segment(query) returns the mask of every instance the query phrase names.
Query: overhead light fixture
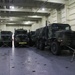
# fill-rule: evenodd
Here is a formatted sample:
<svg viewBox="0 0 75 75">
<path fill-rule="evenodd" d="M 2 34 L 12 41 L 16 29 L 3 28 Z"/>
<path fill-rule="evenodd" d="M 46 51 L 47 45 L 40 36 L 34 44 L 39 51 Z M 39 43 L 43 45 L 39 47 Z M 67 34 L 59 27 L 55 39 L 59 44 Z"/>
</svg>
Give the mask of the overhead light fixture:
<svg viewBox="0 0 75 75">
<path fill-rule="evenodd" d="M 45 8 L 42 8 L 43 11 L 45 11 Z"/>
<path fill-rule="evenodd" d="M 39 17 L 36 15 L 32 16 L 29 17 Z"/>
<path fill-rule="evenodd" d="M 10 21 L 14 21 L 12 20 L 14 19 L 10 18 L 9 17 Z"/>
<path fill-rule="evenodd" d="M 24 24 L 32 24 L 34 22 L 28 21 L 24 22 L 22 23 Z"/>
<path fill-rule="evenodd" d="M 14 9 L 14 6 L 10 6 L 10 9 Z"/>
<path fill-rule="evenodd" d="M 4 6 L 4 9 L 6 9 L 6 6 Z"/>
<path fill-rule="evenodd" d="M 28 21 L 23 24 L 30 24 L 30 21 Z"/>
<path fill-rule="evenodd" d="M 41 16 L 35 15 L 33 16 L 29 16 L 27 17 L 37 18 L 41 18 Z"/>
<path fill-rule="evenodd" d="M 2 19 L 1 22 L 3 22 Z"/>
</svg>

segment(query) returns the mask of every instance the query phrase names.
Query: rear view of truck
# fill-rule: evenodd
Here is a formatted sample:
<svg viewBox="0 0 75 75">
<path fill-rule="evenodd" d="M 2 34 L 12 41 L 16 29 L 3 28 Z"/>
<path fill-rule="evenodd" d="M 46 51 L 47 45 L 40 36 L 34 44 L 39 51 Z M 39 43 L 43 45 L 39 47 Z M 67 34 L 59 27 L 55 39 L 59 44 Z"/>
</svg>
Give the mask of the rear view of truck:
<svg viewBox="0 0 75 75">
<path fill-rule="evenodd" d="M 12 32 L 10 31 L 1 31 L 0 36 L 0 46 L 12 46 Z"/>
</svg>

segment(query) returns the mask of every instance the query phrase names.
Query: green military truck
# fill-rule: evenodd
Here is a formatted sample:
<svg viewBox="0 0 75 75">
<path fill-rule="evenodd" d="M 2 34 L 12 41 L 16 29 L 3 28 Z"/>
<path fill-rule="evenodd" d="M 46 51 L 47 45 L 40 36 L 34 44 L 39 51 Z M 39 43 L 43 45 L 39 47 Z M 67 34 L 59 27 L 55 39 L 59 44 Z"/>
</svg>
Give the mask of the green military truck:
<svg viewBox="0 0 75 75">
<path fill-rule="evenodd" d="M 16 29 L 14 35 L 14 45 L 15 47 L 22 46 L 27 46 L 28 44 L 29 39 L 28 38 L 27 30 L 21 29 Z"/>
<path fill-rule="evenodd" d="M 12 46 L 12 32 L 10 31 L 1 31 L 0 34 L 0 46 Z"/>
<path fill-rule="evenodd" d="M 29 46 L 34 46 L 35 44 L 34 37 L 35 39 L 35 31 L 29 31 L 28 35 L 29 41 Z"/>
<path fill-rule="evenodd" d="M 69 47 L 74 48 L 75 46 L 75 31 L 72 31 L 70 25 L 68 24 L 54 23 L 52 24 L 51 24 L 48 26 L 44 27 L 42 31 L 39 35 L 40 35 L 38 39 L 38 43 L 37 41 L 39 48 L 39 49 L 44 50 L 45 47 L 48 46 L 49 46 L 52 53 L 56 55 L 60 54 L 61 52 L 61 50 L 66 49 Z"/>
<path fill-rule="evenodd" d="M 38 42 L 40 34 L 43 29 L 44 28 L 38 28 L 40 29 L 36 29 L 34 37 L 33 41 L 34 39 L 35 43 L 35 45 L 38 49 L 39 47 L 39 40 Z"/>
</svg>

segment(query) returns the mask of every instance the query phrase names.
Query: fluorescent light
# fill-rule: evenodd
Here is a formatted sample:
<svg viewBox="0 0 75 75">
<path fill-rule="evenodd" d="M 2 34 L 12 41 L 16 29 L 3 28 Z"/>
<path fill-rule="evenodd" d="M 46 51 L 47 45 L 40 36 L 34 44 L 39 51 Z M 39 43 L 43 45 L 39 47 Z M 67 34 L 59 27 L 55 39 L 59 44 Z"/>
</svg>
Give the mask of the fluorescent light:
<svg viewBox="0 0 75 75">
<path fill-rule="evenodd" d="M 1 22 L 3 22 L 2 19 Z"/>
<path fill-rule="evenodd" d="M 41 16 L 33 15 L 35 16 L 29 16 L 27 17 L 37 18 L 41 18 Z"/>
<path fill-rule="evenodd" d="M 37 15 L 33 15 L 35 16 L 31 16 L 34 17 L 39 17 Z"/>
<path fill-rule="evenodd" d="M 9 17 L 10 21 L 14 21 L 12 20 L 14 19 L 10 18 Z"/>
<path fill-rule="evenodd" d="M 30 21 L 26 21 L 28 22 L 24 22 L 24 24 L 30 24 Z"/>
<path fill-rule="evenodd" d="M 6 6 L 4 6 L 4 9 L 6 9 Z"/>
<path fill-rule="evenodd" d="M 17 24 L 15 23 L 6 23 L 9 24 Z"/>
<path fill-rule="evenodd" d="M 30 24 L 34 23 L 30 21 L 27 21 L 23 22 L 23 24 Z"/>
<path fill-rule="evenodd" d="M 14 9 L 14 6 L 10 6 L 10 9 Z"/>
<path fill-rule="evenodd" d="M 45 8 L 42 8 L 43 11 L 45 11 Z"/>
</svg>

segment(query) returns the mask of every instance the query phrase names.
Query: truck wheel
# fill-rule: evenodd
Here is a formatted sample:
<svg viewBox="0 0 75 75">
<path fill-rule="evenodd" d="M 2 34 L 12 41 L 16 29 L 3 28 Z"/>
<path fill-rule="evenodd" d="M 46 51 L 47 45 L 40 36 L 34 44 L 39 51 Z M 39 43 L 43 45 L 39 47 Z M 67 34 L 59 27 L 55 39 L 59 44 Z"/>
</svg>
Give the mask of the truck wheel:
<svg viewBox="0 0 75 75">
<path fill-rule="evenodd" d="M 0 41 L 0 43 L 0 48 L 2 45 Z"/>
<path fill-rule="evenodd" d="M 39 48 L 39 43 L 37 41 L 36 46 L 38 50 Z"/>
<path fill-rule="evenodd" d="M 18 47 L 18 45 L 16 44 L 13 46 Z"/>
<path fill-rule="evenodd" d="M 15 41 L 14 43 L 14 47 L 18 47 L 18 45 Z"/>
<path fill-rule="evenodd" d="M 55 55 L 59 55 L 60 53 L 60 46 L 57 42 L 53 42 L 51 46 L 51 52 Z"/>
<path fill-rule="evenodd" d="M 40 50 L 44 50 L 44 43 L 41 41 L 40 40 L 39 46 Z"/>
<path fill-rule="evenodd" d="M 9 43 L 9 46 L 12 47 L 12 43 L 13 42 Z"/>
</svg>

